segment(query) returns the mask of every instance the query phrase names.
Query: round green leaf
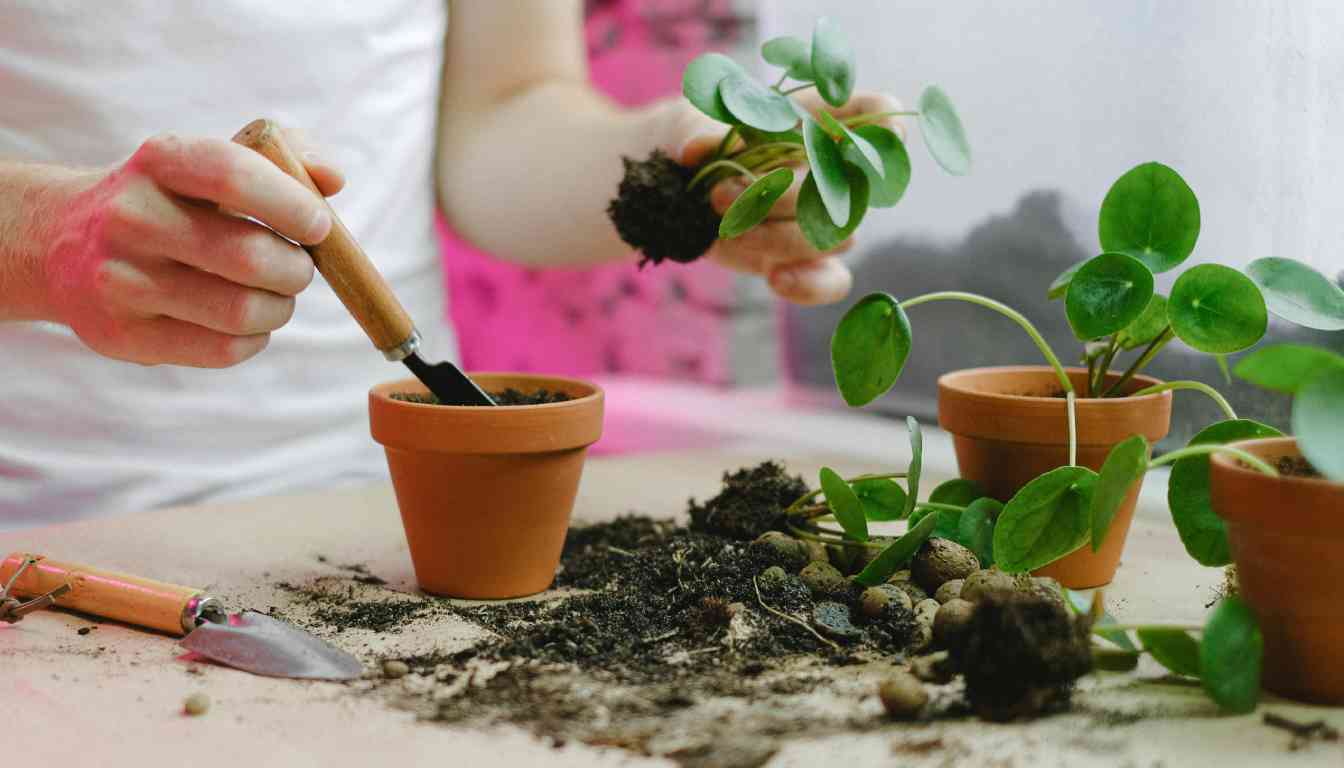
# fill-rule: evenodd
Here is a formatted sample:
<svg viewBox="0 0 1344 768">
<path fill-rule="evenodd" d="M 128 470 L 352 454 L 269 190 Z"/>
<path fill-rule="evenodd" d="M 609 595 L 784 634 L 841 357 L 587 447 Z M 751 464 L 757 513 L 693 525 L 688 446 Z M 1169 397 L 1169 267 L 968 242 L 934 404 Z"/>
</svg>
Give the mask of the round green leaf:
<svg viewBox="0 0 1344 768">
<path fill-rule="evenodd" d="M 733 124 L 735 120 L 722 101 L 719 94 L 719 86 L 721 81 L 730 75 L 745 75 L 744 71 L 735 61 L 719 53 L 707 53 L 694 58 L 686 67 L 683 77 L 683 94 L 700 111 L 719 122 Z"/>
<path fill-rule="evenodd" d="M 841 147 L 842 156 L 863 170 L 870 178 L 875 175 L 880 183 L 885 175 L 885 165 L 882 157 L 876 146 L 860 135 L 841 124 L 840 129 L 847 140 Z"/>
<path fill-rule="evenodd" d="M 1344 369 L 1333 368 L 1314 375 L 1299 391 L 1294 402 L 1292 416 L 1292 428 L 1304 457 L 1308 459 L 1317 471 L 1336 481 L 1344 481 Z"/>
<path fill-rule="evenodd" d="M 907 426 L 911 448 L 912 456 L 907 469 L 907 504 L 905 512 L 907 517 L 912 513 L 917 502 L 920 478 L 922 471 L 922 459 L 923 447 L 922 430 L 918 421 L 913 416 L 907 416 Z"/>
<path fill-rule="evenodd" d="M 1090 534 L 1087 506 L 1098 475 L 1085 467 L 1060 467 L 1035 478 L 1013 496 L 998 517 L 993 536 L 993 552 L 999 568 L 1008 572 L 1023 572 L 1039 568 L 1072 552 L 1085 544 Z"/>
<path fill-rule="evenodd" d="M 895 298 L 883 293 L 874 293 L 863 298 L 844 315 L 833 334 L 831 341 L 832 365 L 837 387 L 847 405 L 857 407 L 869 403 L 887 392 L 899 376 L 910 353 L 912 336 L 908 317 Z"/>
<path fill-rule="evenodd" d="M 1194 677 L 1200 677 L 1200 644 L 1187 632 L 1183 630 L 1151 627 L 1137 629 L 1136 633 L 1144 648 L 1161 664 L 1169 670 L 1179 675 Z"/>
<path fill-rule="evenodd" d="M 848 536 L 857 541 L 867 541 L 868 537 L 867 523 L 862 504 L 858 496 L 846 481 L 832 469 L 823 467 L 820 471 L 820 484 L 830 510 Z"/>
<path fill-rule="evenodd" d="M 911 174 L 910 160 L 904 145 L 898 135 L 883 126 L 867 125 L 855 129 L 852 133 L 866 142 L 877 152 L 883 169 L 880 175 L 868 166 L 866 155 L 862 154 L 857 141 L 842 145 L 842 156 L 849 162 L 863 170 L 869 182 L 869 203 L 871 207 L 887 208 L 897 204 L 908 186 Z"/>
<path fill-rule="evenodd" d="M 796 211 L 797 222 L 806 239 L 819 251 L 828 251 L 836 247 L 852 234 L 861 222 L 867 209 L 868 195 L 868 183 L 862 171 L 855 167 L 847 165 L 844 170 L 850 186 L 848 221 L 842 226 L 836 226 L 821 197 L 816 181 L 815 173 L 809 173 L 800 189 Z"/>
<path fill-rule="evenodd" d="M 954 478 L 938 485 L 930 494 L 928 501 L 932 503 L 966 507 L 986 495 L 982 487 L 974 481 L 961 478 Z"/>
<path fill-rule="evenodd" d="M 1154 281 L 1152 273 L 1143 263 L 1122 253 L 1103 253 L 1085 263 L 1073 276 L 1066 295 L 1066 310 L 1069 322 L 1076 336 L 1082 340 L 1097 339 L 1120 331 L 1139 318 L 1152 298 Z"/>
<path fill-rule="evenodd" d="M 902 487 L 892 480 L 881 478 L 856 480 L 850 485 L 861 501 L 866 519 L 874 521 L 891 521 L 900 519 L 904 516 L 907 503 L 907 495 Z"/>
<path fill-rule="evenodd" d="M 1050 285 L 1047 292 L 1047 298 L 1053 300 L 1065 297 L 1069 287 L 1073 278 L 1080 269 L 1089 262 L 1084 261 L 1073 265 L 1067 269 L 1054 279 Z"/>
<path fill-rule="evenodd" d="M 1144 346 L 1150 343 L 1165 331 L 1168 325 L 1167 298 L 1155 292 L 1142 313 L 1131 323 L 1118 333 L 1116 339 L 1122 349 L 1129 350 Z"/>
<path fill-rule="evenodd" d="M 1125 253 L 1143 262 L 1154 272 L 1159 273 L 1174 268 L 1187 259 L 1194 248 L 1200 229 L 1200 213 L 1198 201 L 1192 190 L 1175 170 L 1156 162 L 1149 162 L 1131 169 L 1113 184 L 1102 202 L 1099 218 L 1099 239 L 1104 250 Z"/>
<path fill-rule="evenodd" d="M 780 36 L 763 43 L 761 50 L 762 58 L 768 63 L 786 69 L 786 75 L 790 78 L 801 81 L 811 81 L 813 77 L 811 67 L 811 54 L 808 44 L 803 40 L 790 36 Z"/>
<path fill-rule="evenodd" d="M 1092 651 L 1093 667 L 1099 671 L 1122 672 L 1132 671 L 1137 668 L 1141 654 L 1137 652 L 1117 649 L 1094 647 Z"/>
<path fill-rule="evenodd" d="M 851 186 L 840 149 L 823 127 L 811 118 L 803 118 L 802 124 L 805 148 L 810 168 L 810 176 L 813 180 L 828 213 L 830 222 L 837 228 L 844 227 L 852 218 Z"/>
<path fill-rule="evenodd" d="M 789 130 L 799 121 L 789 98 L 761 84 L 744 73 L 726 75 L 719 83 L 719 93 L 723 104 L 733 116 L 743 123 L 763 131 L 780 132 Z"/>
<path fill-rule="evenodd" d="M 1225 524 L 1212 509 L 1210 489 L 1208 456 L 1189 456 L 1173 462 L 1168 483 L 1168 504 L 1176 528 L 1187 553 L 1200 564 L 1207 566 L 1222 566 L 1232 562 Z M 1238 419 L 1216 423 L 1197 433 L 1188 445 L 1224 444 L 1240 440 L 1282 436 L 1279 430 L 1252 420 Z"/>
<path fill-rule="evenodd" d="M 1344 367 L 1344 357 L 1322 348 L 1299 344 L 1278 344 L 1260 348 L 1240 360 L 1236 367 L 1236 375 L 1262 388 L 1294 394 L 1314 375 L 1325 370 Z"/>
<path fill-rule="evenodd" d="M 1228 712 L 1241 713 L 1253 711 L 1258 703 L 1263 656 L 1263 637 L 1254 614 L 1246 603 L 1238 597 L 1229 597 L 1220 602 L 1206 623 L 1200 645 L 1199 670 L 1204 689 L 1220 708 Z"/>
<path fill-rule="evenodd" d="M 923 544 L 932 534 L 936 518 L 929 517 L 908 528 L 906 533 L 880 552 L 878 556 L 853 579 L 857 583 L 864 586 L 876 586 L 885 582 L 898 570 L 910 560 Z"/>
<path fill-rule="evenodd" d="M 843 34 L 829 18 L 823 17 L 816 21 L 813 33 L 811 49 L 811 69 L 818 92 L 827 103 L 835 107 L 843 106 L 849 99 L 854 85 L 854 52 Z"/>
<path fill-rule="evenodd" d="M 1091 545 L 1093 552 L 1100 551 L 1115 515 L 1133 485 L 1142 478 L 1147 469 L 1150 455 L 1150 447 L 1147 440 L 1141 435 L 1133 435 L 1112 448 L 1103 464 L 1093 491 L 1089 508 L 1089 516 L 1091 520 Z"/>
<path fill-rule="evenodd" d="M 931 155 L 946 172 L 955 175 L 965 175 L 971 169 L 971 151 L 960 117 L 945 92 L 937 86 L 929 86 L 922 93 L 919 100 L 919 121 L 926 145 Z"/>
<path fill-rule="evenodd" d="M 1329 331 L 1344 330 L 1344 289 L 1311 267 L 1290 259 L 1271 257 L 1254 260 L 1247 268 L 1247 273 L 1263 293 L 1269 310 L 1280 317 L 1305 327 Z"/>
<path fill-rule="evenodd" d="M 787 192 L 793 181 L 793 171 L 787 168 L 779 168 L 759 178 L 745 189 L 725 212 L 719 227 L 719 238 L 736 238 L 764 220 L 777 200 Z"/>
<path fill-rule="evenodd" d="M 1267 331 L 1268 317 L 1264 299 L 1253 282 L 1235 269 L 1217 264 L 1202 264 L 1189 269 L 1175 281 L 1168 303 L 1168 319 L 1176 336 L 1193 348 L 1207 353 L 1224 354 L 1240 351 L 1256 343 Z"/>
<path fill-rule="evenodd" d="M 961 514 L 957 534 L 952 538 L 974 553 L 983 568 L 989 568 L 994 564 L 993 549 L 993 534 L 996 520 L 1003 508 L 1002 504 L 993 498 L 983 497 L 971 503 Z"/>
</svg>

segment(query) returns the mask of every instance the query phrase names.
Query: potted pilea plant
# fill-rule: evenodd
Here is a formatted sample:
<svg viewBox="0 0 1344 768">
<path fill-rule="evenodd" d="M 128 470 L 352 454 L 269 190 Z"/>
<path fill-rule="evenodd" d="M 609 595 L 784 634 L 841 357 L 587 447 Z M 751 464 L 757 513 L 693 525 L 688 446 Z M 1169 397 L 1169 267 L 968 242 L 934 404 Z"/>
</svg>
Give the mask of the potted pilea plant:
<svg viewBox="0 0 1344 768">
<path fill-rule="evenodd" d="M 717 239 L 739 237 L 763 221 L 794 180 L 794 166 L 807 170 L 799 193 L 795 218 L 810 243 L 823 252 L 836 247 L 856 230 L 868 208 L 892 207 L 901 200 L 911 177 L 911 163 L 901 137 L 878 122 L 895 114 L 917 117 L 928 150 L 943 169 L 958 176 L 970 171 L 971 153 L 960 118 L 946 94 L 934 85 L 923 90 L 916 110 L 861 114 L 838 118 L 823 108 L 813 114 L 790 96 L 813 87 L 827 106 L 841 109 L 849 100 L 854 86 L 854 53 L 844 35 L 830 19 L 818 19 L 809 42 L 795 37 L 777 37 L 760 48 L 764 61 L 783 70 L 775 84 L 767 86 L 757 81 L 732 59 L 716 52 L 702 55 L 688 63 L 683 80 L 683 94 L 698 110 L 728 127 L 719 148 L 696 167 L 684 167 L 658 150 L 641 162 L 624 157 L 625 175 L 608 212 L 622 239 L 644 255 L 641 263 L 690 262 L 705 254 Z M 738 175 L 751 182 L 721 218 L 709 205 L 709 192 L 718 182 Z"/>
<path fill-rule="evenodd" d="M 1066 369 L 1039 331 L 1019 312 L 988 297 L 957 291 L 936 292 L 901 300 L 884 293 L 869 294 L 849 310 L 837 326 L 830 345 L 837 388 L 849 406 L 861 407 L 887 392 L 899 376 L 913 345 L 907 309 L 934 301 L 961 301 L 988 308 L 1018 323 L 1038 347 L 1049 366 L 971 369 L 948 374 L 939 379 L 939 421 L 953 435 L 961 476 L 1007 506 L 1000 517 L 1039 520 L 1043 508 L 1087 507 L 1102 463 L 1116 445 L 1135 434 L 1155 443 L 1169 430 L 1172 390 L 1192 389 L 1210 396 L 1231 419 L 1236 416 L 1228 402 L 1211 387 L 1196 381 L 1162 382 L 1139 373 L 1168 344 L 1177 338 L 1197 350 L 1221 357 L 1254 345 L 1267 330 L 1266 302 L 1255 282 L 1235 269 L 1215 264 L 1194 265 L 1178 277 L 1168 297 L 1154 292 L 1154 274 L 1177 268 L 1191 255 L 1200 230 L 1199 205 L 1194 193 L 1175 170 L 1152 161 L 1129 170 L 1111 186 L 1100 207 L 1098 229 L 1102 253 L 1055 278 L 1046 295 L 1062 300 L 1071 329 L 1083 344 L 1080 367 Z M 1137 497 L 1137 485 L 1128 485 L 1110 523 L 1115 529 L 1102 546 L 1087 547 L 1092 532 L 1087 528 L 1048 528 L 1038 531 L 1041 546 L 1013 552 L 1004 565 L 1030 569 L 1076 588 L 1100 586 L 1113 579 Z M 1112 372 L 1111 366 L 1127 351 L 1135 357 L 1122 372 Z"/>
</svg>

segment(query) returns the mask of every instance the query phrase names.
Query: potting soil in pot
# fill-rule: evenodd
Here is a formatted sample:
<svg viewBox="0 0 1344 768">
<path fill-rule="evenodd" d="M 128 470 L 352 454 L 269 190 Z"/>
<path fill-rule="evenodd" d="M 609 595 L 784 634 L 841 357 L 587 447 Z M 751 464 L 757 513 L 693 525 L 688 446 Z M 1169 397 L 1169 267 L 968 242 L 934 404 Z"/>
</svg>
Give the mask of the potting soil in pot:
<svg viewBox="0 0 1344 768">
<path fill-rule="evenodd" d="M 427 721 L 465 724 L 514 723 L 558 744 L 572 740 L 670 757 L 685 765 L 757 765 L 768 759 L 787 738 L 895 727 L 877 697 L 877 681 L 914 655 L 930 650 L 938 604 L 902 571 L 892 584 L 865 591 L 830 566 L 826 552 L 783 534 L 782 509 L 808 491 L 806 485 L 772 462 L 725 475 L 723 493 L 703 503 L 690 502 L 691 528 L 635 515 L 570 531 L 554 590 L 535 600 L 470 604 L 393 592 L 357 566 L 305 586 L 282 585 L 295 600 L 276 611 L 323 634 L 363 628 L 390 635 L 435 617 L 460 619 L 488 629 L 493 636 L 464 648 L 461 644 L 426 653 L 382 656 L 383 675 L 360 685 Z M 958 657 L 937 663 L 925 677 L 938 680 L 907 718 L 963 716 L 972 708 L 1002 717 L 1033 716 L 1043 707 L 1065 707 L 1075 678 L 1088 670 L 1085 639 L 1082 661 L 1059 664 L 1031 655 L 1034 638 L 1053 656 L 1075 648 L 1071 619 L 1060 603 L 1039 597 L 1029 586 L 958 635 L 959 654 L 973 661 L 980 698 L 967 704 L 962 681 L 951 679 Z M 978 631 L 1009 632 L 1008 656 L 994 654 L 995 638 L 974 635 Z M 983 588 L 999 597 L 1019 591 L 1010 579 Z M 1016 666 L 1042 672 L 1039 681 L 1002 672 Z"/>
<path fill-rule="evenodd" d="M 487 393 L 496 405 L 505 406 L 532 405 L 566 402 L 572 399 L 569 395 L 563 392 L 544 389 L 524 391 L 513 388 L 507 388 L 501 391 L 495 391 Z M 407 392 L 390 394 L 391 399 L 407 402 L 437 405 L 442 403 L 433 393 Z"/>
</svg>

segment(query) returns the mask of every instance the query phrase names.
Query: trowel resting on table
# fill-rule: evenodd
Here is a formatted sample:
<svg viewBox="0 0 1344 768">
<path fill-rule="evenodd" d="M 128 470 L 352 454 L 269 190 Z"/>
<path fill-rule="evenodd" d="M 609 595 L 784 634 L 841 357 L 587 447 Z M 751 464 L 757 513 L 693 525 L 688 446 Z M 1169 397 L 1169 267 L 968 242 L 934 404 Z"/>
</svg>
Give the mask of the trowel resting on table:
<svg viewBox="0 0 1344 768">
<path fill-rule="evenodd" d="M 9 585 L 13 598 L 45 598 L 44 603 L 185 637 L 180 642 L 184 648 L 209 660 L 259 675 L 282 677 L 333 680 L 355 679 L 362 674 L 362 665 L 355 657 L 287 623 L 254 611 L 228 615 L 219 601 L 197 589 L 116 573 L 88 566 L 58 561 L 28 553 L 14 553 L 0 563 L 0 585 Z"/>
<path fill-rule="evenodd" d="M 494 406 L 495 402 L 452 362 L 428 363 L 419 354 L 421 338 L 411 319 L 375 266 L 334 212 L 330 211 L 333 223 L 330 233 L 322 243 L 305 247 L 317 268 L 370 339 L 389 361 L 402 361 L 442 404 Z M 259 119 L 247 125 L 232 140 L 261 154 L 286 173 L 320 195 L 315 185 L 299 160 L 285 142 L 278 126 L 269 120 Z"/>
</svg>

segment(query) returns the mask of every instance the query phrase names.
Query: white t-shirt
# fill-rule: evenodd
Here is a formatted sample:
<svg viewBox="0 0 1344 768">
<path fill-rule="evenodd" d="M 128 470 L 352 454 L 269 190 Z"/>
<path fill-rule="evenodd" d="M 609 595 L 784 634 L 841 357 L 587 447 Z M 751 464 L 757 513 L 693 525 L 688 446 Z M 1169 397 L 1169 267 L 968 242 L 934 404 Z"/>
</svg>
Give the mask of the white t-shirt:
<svg viewBox="0 0 1344 768">
<path fill-rule="evenodd" d="M 148 137 L 161 131 L 227 137 L 259 115 L 308 130 L 347 175 L 347 188 L 333 200 L 334 208 L 383 273 L 423 333 L 431 360 L 453 355 L 454 345 L 445 321 L 438 251 L 433 230 L 433 163 L 438 95 L 447 15 L 445 0 L 388 0 L 332 3 L 315 0 L 214 0 L 210 2 L 7 0 L 0 17 L 0 157 L 27 161 L 100 166 L 122 162 Z M 0 324 L 0 529 L 186 503 L 314 487 L 382 476 L 386 471 L 380 448 L 367 435 L 366 392 L 372 384 L 408 373 L 383 359 L 320 277 L 299 298 L 295 317 L 257 358 L 225 371 L 143 366 L 102 358 L 89 350 L 65 327 L 38 323 Z"/>
</svg>

